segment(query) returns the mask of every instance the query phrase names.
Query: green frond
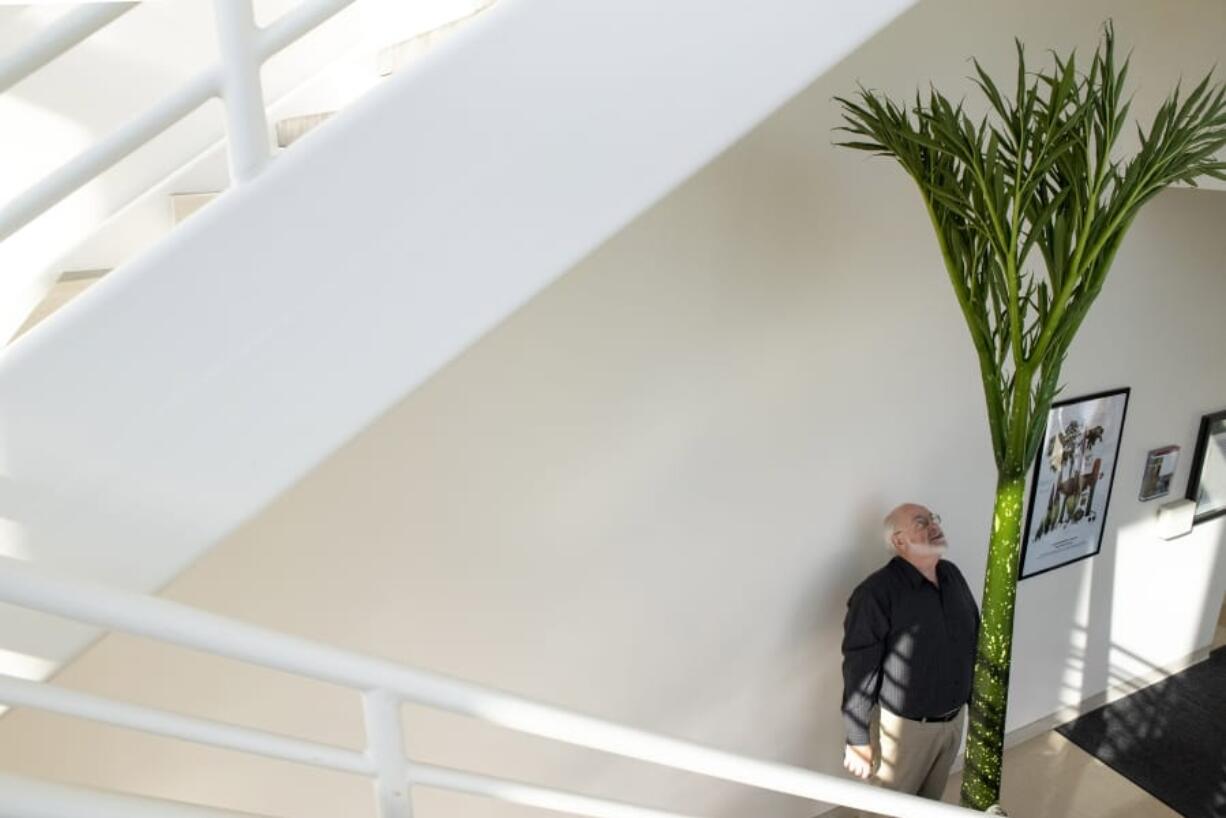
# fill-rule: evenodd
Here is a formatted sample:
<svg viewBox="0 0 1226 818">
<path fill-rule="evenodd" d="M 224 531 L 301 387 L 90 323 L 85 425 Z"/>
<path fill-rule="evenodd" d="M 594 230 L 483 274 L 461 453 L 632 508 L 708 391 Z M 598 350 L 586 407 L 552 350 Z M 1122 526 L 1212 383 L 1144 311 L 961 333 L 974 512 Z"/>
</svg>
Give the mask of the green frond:
<svg viewBox="0 0 1226 818">
<path fill-rule="evenodd" d="M 845 147 L 895 159 L 915 181 L 928 208 L 949 275 L 980 358 L 997 463 L 1025 464 L 1032 455 L 1029 431 L 1011 428 L 1043 413 L 1058 387 L 1059 363 L 1090 304 L 1101 288 L 1115 250 L 1139 208 L 1175 181 L 1193 185 L 1204 176 L 1226 180 L 1226 162 L 1219 158 L 1226 145 L 1226 88 L 1207 75 L 1186 92 L 1177 85 L 1146 126 L 1136 125 L 1141 148 L 1126 160 L 1113 154 L 1128 119 L 1132 99 L 1124 95 L 1132 54 L 1117 61 L 1114 25 L 1108 21 L 1085 73 L 1079 73 L 1076 55 L 1052 53 L 1050 66 L 1033 72 L 1027 66 L 1024 43 L 1014 40 L 1017 61 L 1011 98 L 976 59 L 970 81 L 987 102 L 989 115 L 973 121 L 964 108 L 932 85 L 906 106 L 861 86 L 855 100 L 837 98 L 844 116 Z M 1032 255 L 1041 261 L 1041 281 L 1028 266 Z M 1025 417 L 1013 418 L 1010 407 L 1031 406 Z M 1048 387 L 1032 389 L 1033 378 L 1052 379 Z M 1018 389 L 1025 390 L 1025 401 L 1015 399 Z"/>
</svg>

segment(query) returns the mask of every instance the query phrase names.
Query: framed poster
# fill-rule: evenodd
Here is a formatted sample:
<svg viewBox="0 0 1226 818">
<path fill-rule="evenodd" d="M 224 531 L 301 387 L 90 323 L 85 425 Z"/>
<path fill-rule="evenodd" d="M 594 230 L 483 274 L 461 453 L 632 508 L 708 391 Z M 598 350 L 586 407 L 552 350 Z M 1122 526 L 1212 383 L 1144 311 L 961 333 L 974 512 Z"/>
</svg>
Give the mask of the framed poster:
<svg viewBox="0 0 1226 818">
<path fill-rule="evenodd" d="M 1194 452 L 1186 497 L 1196 503 L 1194 525 L 1226 514 L 1226 410 L 1203 416 Z"/>
<path fill-rule="evenodd" d="M 1099 552 L 1117 463 L 1130 389 L 1125 388 L 1053 403 L 1033 470 L 1026 524 L 1023 537 L 1019 579 L 1025 579 L 1095 555 Z"/>
<path fill-rule="evenodd" d="M 1138 497 L 1139 501 L 1145 502 L 1169 494 L 1172 482 L 1177 465 L 1180 447 L 1172 445 L 1152 450 L 1148 452 L 1145 466 L 1142 475 L 1141 486 Z"/>
</svg>

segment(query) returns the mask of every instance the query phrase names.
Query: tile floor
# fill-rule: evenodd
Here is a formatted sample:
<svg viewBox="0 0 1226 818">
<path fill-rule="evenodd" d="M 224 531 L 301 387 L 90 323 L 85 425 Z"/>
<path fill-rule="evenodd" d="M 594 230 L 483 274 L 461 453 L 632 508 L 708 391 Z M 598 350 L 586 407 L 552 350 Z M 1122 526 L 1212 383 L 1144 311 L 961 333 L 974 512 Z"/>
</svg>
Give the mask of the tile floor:
<svg viewBox="0 0 1226 818">
<path fill-rule="evenodd" d="M 1005 751 L 1006 776 L 1002 788 L 1002 803 L 1009 812 L 1010 818 L 1182 818 L 1179 814 L 1054 731 L 1050 731 Z M 949 781 L 944 800 L 957 803 L 962 777 L 958 772 Z M 1219 624 L 1213 647 L 1226 646 L 1226 624 Z M 837 818 L 851 813 L 835 810 L 827 813 L 824 818 Z"/>
</svg>

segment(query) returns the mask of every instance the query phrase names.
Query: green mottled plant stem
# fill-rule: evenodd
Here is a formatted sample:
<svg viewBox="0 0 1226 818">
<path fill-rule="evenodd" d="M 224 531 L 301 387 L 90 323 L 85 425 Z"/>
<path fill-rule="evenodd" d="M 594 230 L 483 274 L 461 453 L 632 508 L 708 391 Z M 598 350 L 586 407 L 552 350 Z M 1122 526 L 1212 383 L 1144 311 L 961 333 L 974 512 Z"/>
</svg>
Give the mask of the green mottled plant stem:
<svg viewBox="0 0 1226 818">
<path fill-rule="evenodd" d="M 983 620 L 979 636 L 970 714 L 970 721 L 961 798 L 962 805 L 983 811 L 997 802 L 1001 779 L 1001 768 L 1011 656 L 1015 598 L 1022 523 L 1022 506 L 1025 477 L 1023 473 L 1003 475 L 998 480 L 982 608 Z"/>
</svg>

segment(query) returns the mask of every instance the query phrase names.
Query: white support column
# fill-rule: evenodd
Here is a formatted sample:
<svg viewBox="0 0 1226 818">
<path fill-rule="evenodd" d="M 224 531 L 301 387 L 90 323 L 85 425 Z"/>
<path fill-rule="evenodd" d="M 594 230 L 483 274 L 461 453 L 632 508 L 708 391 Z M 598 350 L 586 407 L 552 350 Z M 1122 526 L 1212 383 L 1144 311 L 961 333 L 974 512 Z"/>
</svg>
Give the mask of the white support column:
<svg viewBox="0 0 1226 818">
<path fill-rule="evenodd" d="M 376 776 L 375 784 L 379 818 L 411 818 L 412 814 L 410 791 L 409 766 L 404 750 L 404 739 L 400 711 L 400 699 L 386 690 L 374 690 L 363 695 L 363 704 L 369 755 L 375 766 Z"/>
<path fill-rule="evenodd" d="M 231 176 L 235 184 L 246 182 L 258 175 L 270 157 L 270 137 L 260 75 L 262 60 L 258 46 L 259 32 L 255 25 L 252 0 L 214 0 L 221 60 L 220 70 L 222 94 L 225 103 Z"/>
</svg>

